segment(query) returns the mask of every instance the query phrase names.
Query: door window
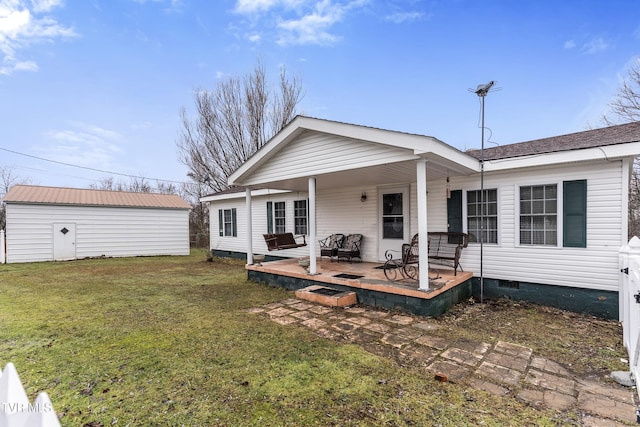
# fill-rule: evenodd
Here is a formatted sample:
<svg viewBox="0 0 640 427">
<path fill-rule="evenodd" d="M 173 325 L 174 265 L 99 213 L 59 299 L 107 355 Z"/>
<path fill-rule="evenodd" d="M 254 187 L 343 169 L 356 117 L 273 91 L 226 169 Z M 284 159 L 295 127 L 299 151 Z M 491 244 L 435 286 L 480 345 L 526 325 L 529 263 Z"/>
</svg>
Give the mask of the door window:
<svg viewBox="0 0 640 427">
<path fill-rule="evenodd" d="M 383 230 L 383 239 L 403 239 L 404 237 L 403 197 L 403 193 L 389 193 L 387 194 L 383 194 L 383 210 L 382 214 Z"/>
</svg>

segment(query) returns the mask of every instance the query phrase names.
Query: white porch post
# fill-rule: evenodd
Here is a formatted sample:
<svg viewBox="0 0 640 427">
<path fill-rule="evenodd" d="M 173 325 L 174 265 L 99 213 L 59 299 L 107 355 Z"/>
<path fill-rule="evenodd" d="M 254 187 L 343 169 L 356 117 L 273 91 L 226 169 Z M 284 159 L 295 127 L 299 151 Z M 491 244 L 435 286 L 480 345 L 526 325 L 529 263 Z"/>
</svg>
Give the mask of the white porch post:
<svg viewBox="0 0 640 427">
<path fill-rule="evenodd" d="M 429 290 L 428 259 L 427 208 L 427 161 L 423 159 L 419 159 L 416 164 L 417 186 L 418 223 L 419 247 L 419 289 L 424 290 Z"/>
<path fill-rule="evenodd" d="M 252 208 L 251 189 L 246 187 L 246 214 L 247 246 L 247 264 L 249 265 L 253 264 L 252 237 Z"/>
<path fill-rule="evenodd" d="M 316 241 L 316 181 L 315 177 L 309 177 L 308 181 L 309 209 L 308 213 L 309 221 L 308 225 L 309 241 L 308 243 L 309 247 L 310 264 L 309 265 L 309 273 L 313 275 L 317 274 L 317 267 L 316 258 L 317 254 Z"/>
</svg>

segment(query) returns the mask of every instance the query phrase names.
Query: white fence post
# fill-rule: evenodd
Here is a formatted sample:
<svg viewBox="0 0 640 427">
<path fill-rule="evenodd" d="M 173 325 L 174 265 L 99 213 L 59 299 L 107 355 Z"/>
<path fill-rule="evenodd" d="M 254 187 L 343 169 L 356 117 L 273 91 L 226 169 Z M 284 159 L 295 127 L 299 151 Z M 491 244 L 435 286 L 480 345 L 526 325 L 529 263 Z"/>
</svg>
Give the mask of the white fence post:
<svg viewBox="0 0 640 427">
<path fill-rule="evenodd" d="M 12 363 L 8 363 L 0 374 L 0 426 L 13 427 L 60 427 L 60 424 L 52 404 L 46 392 L 42 392 L 38 395 L 33 404 L 30 403 L 18 375 L 17 371 Z"/>
<path fill-rule="evenodd" d="M 5 232 L 4 230 L 0 230 L 0 264 L 4 264 L 6 261 L 6 256 L 5 249 L 6 251 L 5 238 Z"/>
<path fill-rule="evenodd" d="M 622 248 L 620 254 L 620 265 L 621 271 L 620 275 L 619 302 L 620 319 L 623 326 L 623 343 L 628 353 L 629 363 L 631 374 L 636 384 L 640 384 L 640 267 L 640 239 L 634 236 L 629 242 L 627 246 Z"/>
</svg>

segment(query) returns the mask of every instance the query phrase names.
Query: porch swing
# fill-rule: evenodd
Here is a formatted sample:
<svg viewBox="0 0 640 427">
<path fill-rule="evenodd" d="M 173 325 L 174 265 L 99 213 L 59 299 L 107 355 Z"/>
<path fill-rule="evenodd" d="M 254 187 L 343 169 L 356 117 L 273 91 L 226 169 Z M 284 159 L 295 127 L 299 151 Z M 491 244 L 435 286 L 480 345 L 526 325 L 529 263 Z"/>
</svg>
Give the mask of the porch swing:
<svg viewBox="0 0 640 427">
<path fill-rule="evenodd" d="M 306 240 L 304 235 L 296 236 L 289 232 L 290 233 L 275 233 L 263 234 L 268 251 L 273 251 L 297 248 L 299 247 L 303 247 L 307 245 Z M 302 244 L 295 239 L 302 237 Z"/>
</svg>

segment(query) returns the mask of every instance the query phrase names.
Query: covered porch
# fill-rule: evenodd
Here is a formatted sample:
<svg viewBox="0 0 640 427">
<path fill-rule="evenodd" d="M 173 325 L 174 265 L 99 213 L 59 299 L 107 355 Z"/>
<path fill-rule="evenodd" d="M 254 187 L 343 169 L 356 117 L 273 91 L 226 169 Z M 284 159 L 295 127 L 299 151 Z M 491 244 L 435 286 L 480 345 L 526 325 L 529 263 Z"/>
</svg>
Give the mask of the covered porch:
<svg viewBox="0 0 640 427">
<path fill-rule="evenodd" d="M 310 274 L 307 269 L 300 266 L 297 258 L 290 258 L 247 265 L 248 278 L 256 282 L 293 290 L 298 290 L 314 285 L 318 285 L 337 290 L 355 292 L 358 303 L 394 310 L 400 310 L 427 316 L 437 316 L 442 314 L 455 304 L 470 297 L 472 293 L 472 281 L 473 273 L 468 271 L 459 271 L 454 276 L 454 271 L 440 266 L 433 266 L 438 269 L 439 277 L 430 281 L 428 290 L 419 289 L 418 282 L 409 280 L 399 281 L 390 281 L 384 276 L 383 263 L 373 262 L 334 262 L 318 258 L 316 262 L 316 274 Z"/>
<path fill-rule="evenodd" d="M 365 267 L 371 263 L 383 264 L 387 250 L 400 251 L 403 244 L 410 241 L 415 234 L 419 235 L 419 259 L 428 259 L 428 231 L 462 231 L 462 208 L 459 203 L 457 216 L 448 211 L 449 178 L 470 176 L 479 171 L 478 160 L 432 137 L 408 134 L 299 116 L 294 120 L 229 177 L 229 185 L 245 188 L 246 252 L 250 278 L 254 280 L 280 274 L 262 270 L 266 265 L 253 267 L 255 248 L 261 246 L 262 234 L 291 232 L 306 235 L 308 246 L 281 256 L 305 257 L 310 259 L 309 275 L 303 278 L 287 273 L 287 277 L 310 281 L 338 280 L 334 285 L 347 286 L 361 290 L 359 295 L 384 290 L 386 294 L 421 300 L 433 299 L 433 295 L 447 293 L 462 276 L 453 281 L 428 281 L 428 263 L 419 263 L 419 281 L 410 285 L 387 283 L 383 271 Z M 357 279 L 336 278 L 332 272 L 338 267 L 319 261 L 318 240 L 334 233 L 359 234 L 365 239 L 358 257 L 364 262 L 360 268 L 368 270 Z M 276 191 L 294 193 L 306 212 L 304 231 L 298 233 L 298 225 L 283 213 L 288 205 Z M 275 213 L 267 204 L 268 215 L 263 216 L 264 198 L 281 204 L 281 211 Z M 293 269 L 301 270 L 294 259 L 291 263 Z M 437 220 L 427 219 L 429 211 Z"/>
</svg>

